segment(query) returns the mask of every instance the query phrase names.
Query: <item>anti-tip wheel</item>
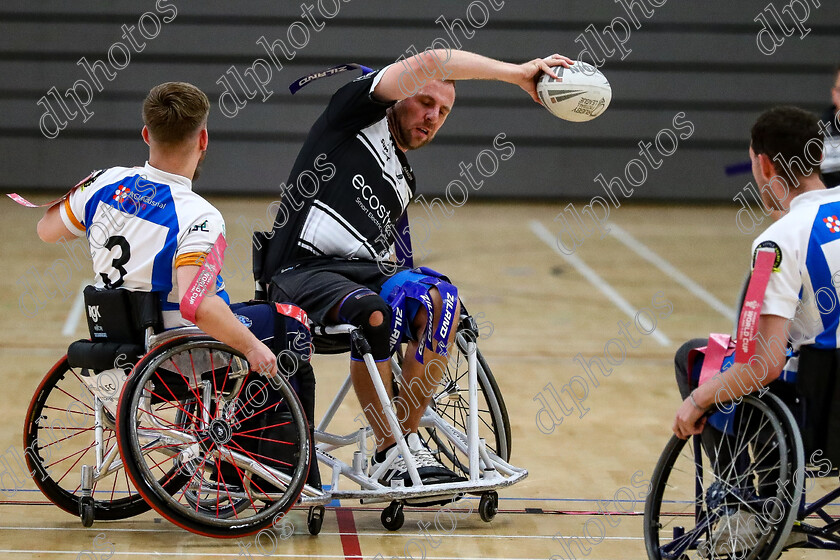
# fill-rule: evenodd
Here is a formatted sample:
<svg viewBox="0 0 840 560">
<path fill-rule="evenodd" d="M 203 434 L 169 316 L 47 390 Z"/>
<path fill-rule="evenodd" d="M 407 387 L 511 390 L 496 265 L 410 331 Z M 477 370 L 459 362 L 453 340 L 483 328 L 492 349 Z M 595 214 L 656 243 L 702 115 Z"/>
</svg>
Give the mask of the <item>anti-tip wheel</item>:
<svg viewBox="0 0 840 560">
<path fill-rule="evenodd" d="M 94 521 L 94 505 L 92 497 L 82 497 L 79 503 L 79 515 L 84 527 L 88 528 L 92 526 Z"/>
<path fill-rule="evenodd" d="M 484 522 L 489 522 L 493 520 L 497 513 L 498 509 L 498 494 L 494 491 L 490 491 L 481 496 L 479 504 L 479 515 Z"/>
<path fill-rule="evenodd" d="M 390 531 L 397 531 L 403 526 L 404 522 L 403 504 L 397 501 L 392 501 L 391 504 L 384 509 L 381 515 L 381 521 L 383 526 Z"/>
<path fill-rule="evenodd" d="M 316 506 L 310 507 L 307 518 L 307 527 L 310 534 L 314 536 L 319 534 L 321 530 L 325 512 L 324 506 Z"/>
</svg>

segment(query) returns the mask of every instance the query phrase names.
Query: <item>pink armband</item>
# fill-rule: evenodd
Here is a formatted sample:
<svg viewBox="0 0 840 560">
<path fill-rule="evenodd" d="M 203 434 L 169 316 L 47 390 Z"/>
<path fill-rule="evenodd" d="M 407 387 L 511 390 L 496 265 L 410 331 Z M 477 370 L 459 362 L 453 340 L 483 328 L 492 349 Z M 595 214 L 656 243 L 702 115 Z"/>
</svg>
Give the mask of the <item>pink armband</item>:
<svg viewBox="0 0 840 560">
<path fill-rule="evenodd" d="M 197 309 L 210 288 L 214 286 L 218 275 L 221 270 L 226 243 L 224 236 L 220 234 L 201 267 L 191 283 L 180 303 L 180 308 L 182 316 L 191 322 L 195 323 Z"/>
</svg>

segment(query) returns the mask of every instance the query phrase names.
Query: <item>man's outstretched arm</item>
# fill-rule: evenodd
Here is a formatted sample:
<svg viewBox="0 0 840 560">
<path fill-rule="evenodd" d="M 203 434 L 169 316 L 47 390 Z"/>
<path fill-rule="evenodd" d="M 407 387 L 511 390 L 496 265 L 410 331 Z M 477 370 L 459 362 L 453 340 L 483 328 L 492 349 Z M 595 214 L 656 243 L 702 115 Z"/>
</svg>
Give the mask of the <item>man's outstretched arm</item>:
<svg viewBox="0 0 840 560">
<path fill-rule="evenodd" d="M 424 52 L 388 67 L 374 90 L 375 97 L 382 101 L 398 101 L 414 94 L 423 84 L 417 84 L 417 80 L 429 81 L 446 79 L 455 80 L 481 79 L 502 81 L 517 85 L 527 92 L 535 102 L 540 103 L 536 90 L 536 78 L 541 72 L 545 72 L 556 78 L 551 68 L 558 66 L 569 67 L 573 61 L 567 57 L 555 54 L 543 59 L 539 58 L 520 64 L 507 63 L 470 52 L 458 50 L 435 49 Z"/>
</svg>

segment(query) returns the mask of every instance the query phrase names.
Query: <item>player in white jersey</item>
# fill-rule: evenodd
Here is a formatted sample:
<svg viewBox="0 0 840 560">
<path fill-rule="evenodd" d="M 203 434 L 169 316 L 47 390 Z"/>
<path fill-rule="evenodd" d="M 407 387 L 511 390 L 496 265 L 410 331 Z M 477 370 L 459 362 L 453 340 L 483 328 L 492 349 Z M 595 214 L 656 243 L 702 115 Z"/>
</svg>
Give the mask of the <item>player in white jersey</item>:
<svg viewBox="0 0 840 560">
<path fill-rule="evenodd" d="M 755 359 L 746 364 L 736 364 L 695 388 L 697 371 L 688 371 L 687 357 L 691 349 L 706 345 L 706 339 L 691 340 L 678 350 L 675 360 L 677 381 L 684 401 L 677 411 L 673 426 L 676 435 L 682 438 L 703 432 L 705 441 L 708 430 L 704 431 L 706 411 L 714 407 L 722 394 L 730 401 L 771 384 L 785 372 L 784 381 L 791 381 L 796 374 L 799 348 L 804 345 L 818 349 L 838 349 L 838 322 L 840 310 L 837 280 L 840 276 L 840 190 L 827 190 L 819 175 L 819 168 L 822 140 L 817 118 L 810 113 L 793 107 L 777 107 L 762 114 L 752 128 L 750 154 L 754 177 L 761 188 L 762 200 L 767 209 L 783 211 L 783 215 L 753 241 L 753 265 L 760 249 L 771 249 L 776 255 L 766 288 L 756 335 Z"/>
<path fill-rule="evenodd" d="M 95 173 L 78 185 L 66 199 L 50 208 L 38 224 L 38 237 L 47 242 L 56 242 L 76 236 L 87 236 L 98 286 L 131 290 L 160 292 L 166 328 L 194 323 L 206 333 L 240 351 L 246 356 L 253 370 L 273 375 L 277 372 L 276 355 L 256 336 L 231 311 L 221 278 L 201 297 L 185 298 L 205 259 L 209 257 L 216 241 L 224 237 L 224 223 L 221 215 L 214 207 L 192 191 L 192 183 L 196 179 L 208 145 L 207 120 L 210 100 L 195 86 L 177 81 L 155 86 L 144 101 L 142 137 L 149 146 L 149 159 L 144 167 L 116 167 Z"/>
</svg>

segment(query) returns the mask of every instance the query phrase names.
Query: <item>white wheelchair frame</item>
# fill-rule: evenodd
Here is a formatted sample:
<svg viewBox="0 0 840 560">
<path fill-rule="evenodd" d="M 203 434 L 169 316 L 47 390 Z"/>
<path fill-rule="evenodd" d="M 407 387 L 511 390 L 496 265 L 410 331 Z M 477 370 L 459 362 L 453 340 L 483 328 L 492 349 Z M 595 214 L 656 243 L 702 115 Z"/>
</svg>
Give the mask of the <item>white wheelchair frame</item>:
<svg viewBox="0 0 840 560">
<path fill-rule="evenodd" d="M 490 493 L 523 480 L 528 474 L 526 469 L 515 467 L 487 449 L 485 439 L 479 437 L 478 400 L 478 373 L 475 340 L 470 340 L 462 333 L 458 333 L 456 342 L 467 356 L 468 372 L 468 433 L 464 434 L 449 424 L 430 406 L 426 409 L 420 423 L 420 428 L 432 428 L 445 436 L 454 447 L 468 458 L 469 479 L 465 481 L 440 484 L 423 484 L 418 473 L 415 460 L 410 451 L 384 384 L 371 354 L 364 354 L 363 358 L 384 411 L 390 432 L 395 434 L 396 444 L 406 464 L 412 486 L 405 486 L 402 479 L 394 479 L 389 487 L 382 484 L 377 480 L 393 461 L 380 464 L 370 476 L 366 472 L 369 459 L 367 440 L 373 433 L 370 425 L 342 436 L 328 431 L 335 414 L 349 393 L 351 382 L 349 374 L 315 430 L 316 455 L 318 462 L 325 465 L 331 473 L 329 491 L 320 491 L 306 485 L 301 498 L 301 504 L 313 506 L 326 504 L 335 499 L 359 499 L 363 503 L 392 501 L 392 512 L 383 512 L 383 524 L 392 529 L 385 520 L 388 513 L 399 515 L 404 502 L 412 499 L 445 496 L 454 496 L 465 493 L 482 494 L 483 502 L 479 510 L 488 522 L 494 515 L 498 497 Z M 358 328 L 347 324 L 316 328 L 315 334 L 353 334 Z M 354 451 L 352 465 L 333 457 L 329 452 L 349 445 L 357 445 L 359 450 Z M 391 365 L 396 380 L 401 380 L 401 369 L 396 358 L 392 356 Z M 341 476 L 358 485 L 359 489 L 345 489 L 341 483 Z"/>
</svg>

